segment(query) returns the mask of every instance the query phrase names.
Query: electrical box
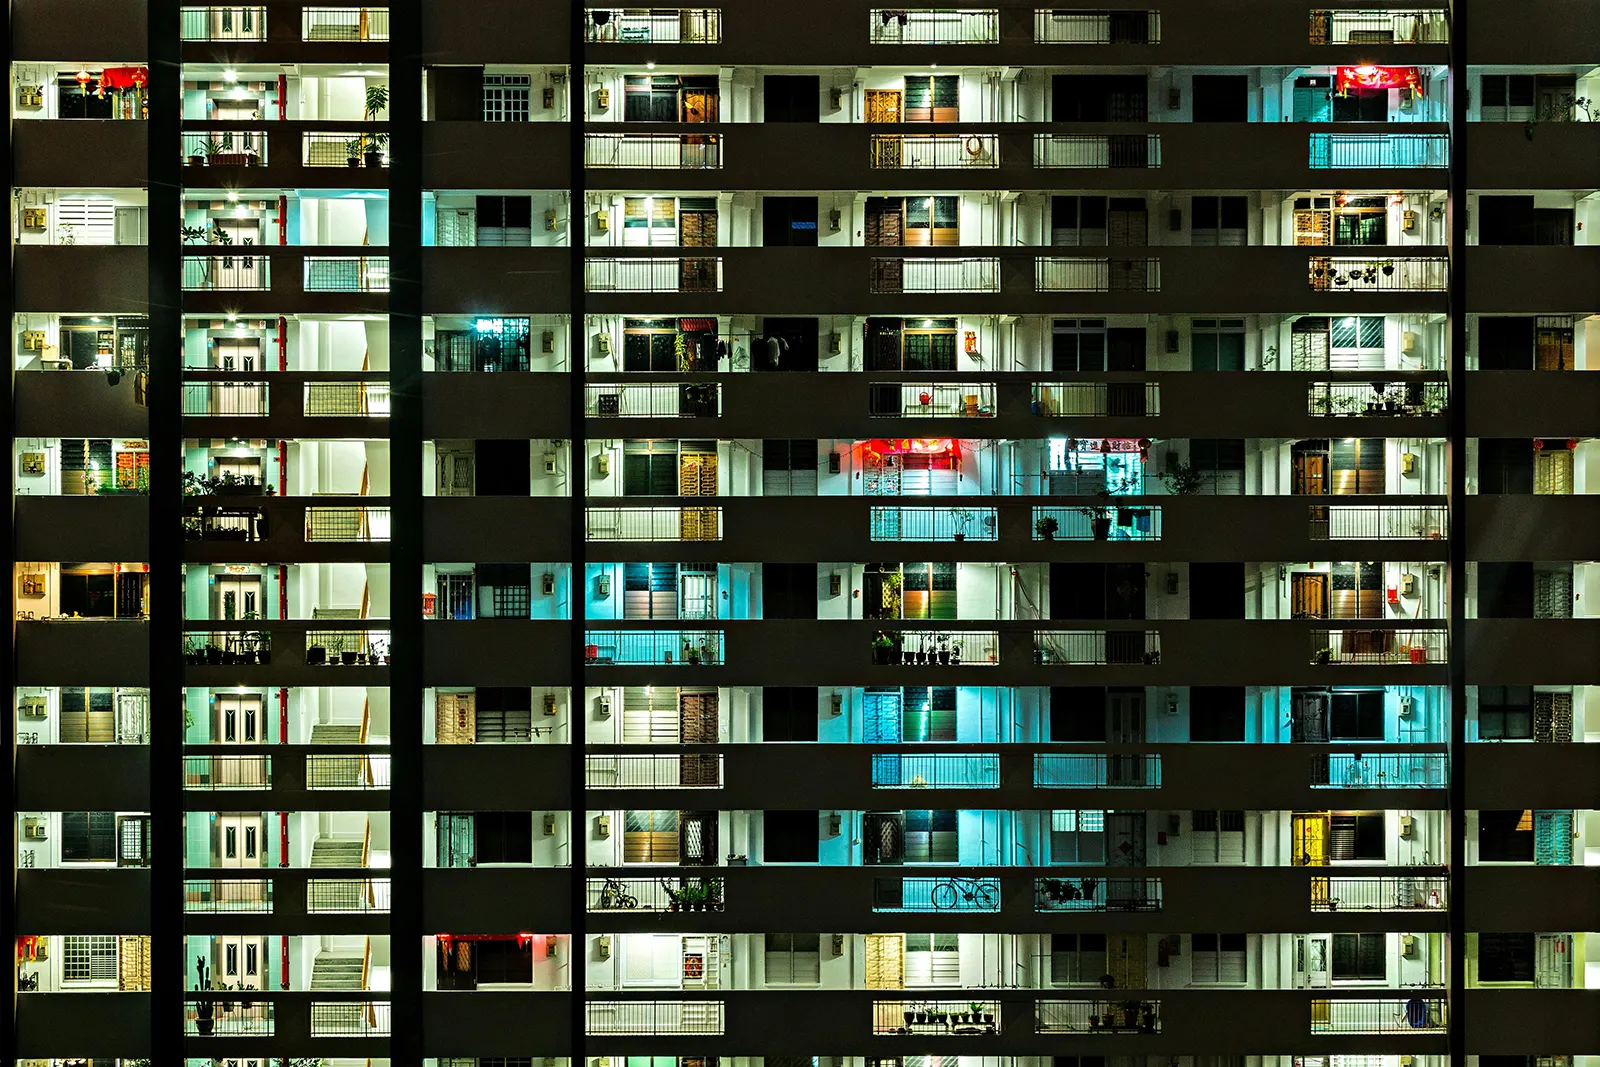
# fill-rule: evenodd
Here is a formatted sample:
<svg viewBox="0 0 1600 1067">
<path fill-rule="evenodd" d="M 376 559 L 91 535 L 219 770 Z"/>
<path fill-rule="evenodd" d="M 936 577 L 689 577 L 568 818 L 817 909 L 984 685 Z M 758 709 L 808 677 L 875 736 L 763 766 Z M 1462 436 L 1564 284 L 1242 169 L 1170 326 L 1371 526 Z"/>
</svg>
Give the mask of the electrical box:
<svg viewBox="0 0 1600 1067">
<path fill-rule="evenodd" d="M 609 233 L 609 212 L 604 209 L 596 211 L 595 220 L 596 229 L 600 233 Z"/>
<path fill-rule="evenodd" d="M 548 475 L 553 475 L 557 473 L 557 453 L 545 453 L 543 464 L 544 473 Z"/>
<path fill-rule="evenodd" d="M 1410 233 L 1416 230 L 1418 223 L 1418 215 L 1416 211 L 1412 210 L 1405 210 L 1402 214 L 1402 228 L 1403 232 Z"/>
<path fill-rule="evenodd" d="M 27 695 L 19 698 L 18 705 L 19 716 L 24 719 L 44 719 L 47 715 L 47 704 L 46 697 L 42 695 Z"/>
<path fill-rule="evenodd" d="M 1412 836 L 1414 829 L 1414 820 L 1412 816 L 1408 815 L 1400 815 L 1398 823 L 1399 836 L 1403 839 L 1408 839 Z"/>
<path fill-rule="evenodd" d="M 553 353 L 555 336 L 554 331 L 543 331 L 541 339 L 541 351 L 546 354 Z"/>
<path fill-rule="evenodd" d="M 611 99 L 611 94 L 609 88 L 599 88 L 596 93 L 596 107 L 598 111 L 604 112 L 609 110 Z"/>
<path fill-rule="evenodd" d="M 545 716 L 556 716 L 558 708 L 556 695 L 552 693 L 544 694 L 543 704 Z"/>
<path fill-rule="evenodd" d="M 596 954 L 599 959 L 604 960 L 611 958 L 612 944 L 612 939 L 610 935 L 601 935 L 596 940 Z"/>
<path fill-rule="evenodd" d="M 1419 335 L 1413 331 L 1403 331 L 1401 348 L 1404 353 L 1411 353 L 1415 351 L 1419 342 Z"/>
<path fill-rule="evenodd" d="M 24 208 L 22 212 L 22 225 L 24 230 L 33 231 L 43 231 L 47 225 L 47 211 L 43 208 Z"/>
<path fill-rule="evenodd" d="M 828 469 L 830 474 L 837 474 L 841 473 L 842 467 L 842 455 L 837 451 L 831 451 L 828 457 Z"/>
<path fill-rule="evenodd" d="M 1405 597 L 1417 596 L 1417 576 L 1412 573 L 1407 573 L 1401 576 L 1400 591 L 1401 595 Z"/>
<path fill-rule="evenodd" d="M 1181 89 L 1175 88 L 1169 88 L 1167 95 L 1167 106 L 1169 110 L 1176 110 L 1181 108 Z"/>
<path fill-rule="evenodd" d="M 551 936 L 545 938 L 545 957 L 547 960 L 556 958 L 558 947 L 558 938 Z"/>
<path fill-rule="evenodd" d="M 1403 475 L 1415 475 L 1417 471 L 1417 457 L 1415 453 L 1406 452 L 1401 454 L 1401 471 Z"/>
<path fill-rule="evenodd" d="M 18 87 L 18 107 L 24 109 L 33 109 L 42 108 L 44 104 L 43 85 L 25 85 Z"/>
<path fill-rule="evenodd" d="M 28 330 L 23 332 L 23 346 L 25 350 L 44 350 L 46 342 L 46 335 L 44 331 Z"/>
<path fill-rule="evenodd" d="M 556 209 L 549 209 L 544 212 L 545 231 L 552 231 L 556 230 L 558 217 Z"/>
<path fill-rule="evenodd" d="M 1169 330 L 1165 332 L 1165 351 L 1170 354 L 1174 354 L 1180 351 L 1180 333 L 1176 330 Z"/>
<path fill-rule="evenodd" d="M 609 333 L 602 333 L 597 335 L 597 345 L 599 352 L 603 355 L 609 355 L 612 351 L 612 340 Z"/>
<path fill-rule="evenodd" d="M 842 337 L 839 331 L 832 331 L 829 337 L 829 353 L 835 355 L 840 354 L 842 350 Z"/>
<path fill-rule="evenodd" d="M 1398 717 L 1401 719 L 1409 719 L 1413 713 L 1413 698 L 1409 696 L 1400 696 L 1397 703 Z"/>
<path fill-rule="evenodd" d="M 612 704 L 610 695 L 601 695 L 597 698 L 596 709 L 596 714 L 599 719 L 610 719 L 612 712 Z"/>
<path fill-rule="evenodd" d="M 839 957 L 843 955 L 844 945 L 844 935 L 840 934 L 833 934 L 831 937 L 831 952 L 834 957 Z"/>
<path fill-rule="evenodd" d="M 543 108 L 548 110 L 555 108 L 555 89 L 552 87 L 547 87 L 542 90 L 542 102 Z"/>
<path fill-rule="evenodd" d="M 609 838 L 611 834 L 611 816 L 607 814 L 602 814 L 597 817 L 596 822 L 596 832 L 599 837 L 604 838 Z M 605 702 L 607 716 L 609 716 L 609 701 Z"/>
<path fill-rule="evenodd" d="M 541 584 L 541 588 L 543 596 L 550 596 L 554 595 L 555 589 L 555 577 L 553 573 L 546 572 L 542 575 Z"/>
<path fill-rule="evenodd" d="M 1409 934 L 1402 934 L 1400 940 L 1401 956 L 1409 959 L 1415 955 L 1417 946 L 1417 939 L 1415 935 Z"/>
<path fill-rule="evenodd" d="M 842 828 L 842 817 L 839 813 L 835 812 L 828 815 L 828 836 L 833 837 L 841 836 Z"/>
<path fill-rule="evenodd" d="M 597 476 L 602 478 L 610 476 L 610 453 L 602 452 L 596 458 L 596 466 Z"/>
<path fill-rule="evenodd" d="M 543 817 L 543 830 L 544 836 L 554 836 L 556 829 L 556 815 L 553 813 L 546 813 Z"/>
<path fill-rule="evenodd" d="M 829 597 L 839 597 L 842 593 L 842 576 L 836 573 L 829 575 Z"/>
<path fill-rule="evenodd" d="M 596 593 L 597 597 L 604 598 L 609 597 L 611 592 L 611 577 L 607 574 L 602 574 L 597 578 Z"/>
<path fill-rule="evenodd" d="M 842 694 L 835 692 L 830 695 L 830 711 L 831 717 L 839 717 L 842 713 L 843 698 Z"/>
<path fill-rule="evenodd" d="M 842 221 L 842 212 L 838 209 L 831 209 L 828 214 L 829 226 L 830 232 L 837 233 L 841 229 Z"/>
<path fill-rule="evenodd" d="M 830 106 L 832 110 L 836 111 L 841 110 L 845 92 L 844 88 L 834 87 L 829 89 Z"/>
<path fill-rule="evenodd" d="M 24 837 L 31 840 L 42 840 L 46 838 L 45 820 L 38 818 L 29 818 L 24 820 Z"/>
</svg>

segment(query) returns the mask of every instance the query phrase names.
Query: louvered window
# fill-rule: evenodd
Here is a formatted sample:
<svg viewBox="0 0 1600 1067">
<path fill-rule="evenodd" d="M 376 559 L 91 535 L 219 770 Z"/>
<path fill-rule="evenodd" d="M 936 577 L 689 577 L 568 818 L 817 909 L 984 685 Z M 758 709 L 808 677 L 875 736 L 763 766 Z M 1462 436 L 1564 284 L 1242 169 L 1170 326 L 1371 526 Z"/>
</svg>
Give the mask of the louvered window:
<svg viewBox="0 0 1600 1067">
<path fill-rule="evenodd" d="M 1384 439 L 1335 439 L 1329 442 L 1330 462 L 1332 473 L 1332 494 L 1337 495 L 1382 494 L 1385 488 Z"/>
<path fill-rule="evenodd" d="M 623 863 L 652 864 L 676 864 L 679 860 L 679 813 L 675 811 L 627 811 L 624 815 Z"/>
<path fill-rule="evenodd" d="M 1386 856 L 1384 816 L 1380 814 L 1347 814 L 1331 816 L 1329 859 L 1337 861 L 1385 860 Z"/>
<path fill-rule="evenodd" d="M 63 959 L 62 977 L 66 981 L 116 981 L 118 977 L 118 965 L 117 936 L 66 936 L 62 937 Z"/>
<path fill-rule="evenodd" d="M 475 709 L 476 713 L 475 738 L 478 743 L 521 743 L 530 741 L 532 736 L 531 691 L 526 687 L 479 687 L 476 691 Z"/>
<path fill-rule="evenodd" d="M 905 91 L 904 122 L 957 122 L 959 115 L 959 76 L 951 75 L 934 76 L 907 76 L 904 81 Z"/>
<path fill-rule="evenodd" d="M 626 687 L 623 691 L 623 708 L 622 741 L 626 744 L 678 744 L 681 738 L 678 702 L 678 691 L 675 687 L 652 686 L 648 687 Z"/>
<path fill-rule="evenodd" d="M 1107 971 L 1106 938 L 1104 934 L 1051 934 L 1050 978 L 1052 985 L 1098 985 Z"/>
<path fill-rule="evenodd" d="M 59 743 L 111 744 L 116 741 L 115 693 L 110 689 L 88 689 L 76 687 L 63 687 L 60 691 Z"/>
<path fill-rule="evenodd" d="M 788 934 L 776 933 L 765 935 L 765 980 L 767 985 L 820 985 L 820 934 Z"/>
<path fill-rule="evenodd" d="M 1383 566 L 1377 563 L 1336 563 L 1331 565 L 1331 591 L 1330 616 L 1334 619 L 1381 619 L 1385 617 L 1383 594 Z"/>
<path fill-rule="evenodd" d="M 1357 370 L 1382 369 L 1385 365 L 1385 319 L 1381 316 L 1344 316 L 1331 319 L 1330 337 L 1331 345 L 1329 370 Z"/>
<path fill-rule="evenodd" d="M 957 618 L 957 569 L 955 563 L 919 563 L 903 565 L 903 619 L 953 620 Z"/>
<path fill-rule="evenodd" d="M 1242 934 L 1194 934 L 1191 939 L 1192 958 L 1191 965 L 1192 982 L 1210 984 L 1243 984 L 1246 979 L 1246 935 Z"/>
<path fill-rule="evenodd" d="M 818 445 L 814 439 L 791 440 L 771 439 L 764 441 L 762 450 L 763 496 L 813 496 L 817 494 L 818 482 Z"/>
<path fill-rule="evenodd" d="M 1198 864 L 1243 864 L 1245 857 L 1245 823 L 1243 810 L 1192 810 L 1191 815 L 1191 862 Z"/>
<path fill-rule="evenodd" d="M 905 934 L 905 984 L 907 988 L 943 986 L 957 986 L 961 984 L 960 968 L 959 935 L 950 933 L 921 934 Z"/>
<path fill-rule="evenodd" d="M 678 615 L 678 588 L 679 584 L 678 565 L 673 563 L 625 563 L 624 568 L 623 619 L 676 619 Z"/>
<path fill-rule="evenodd" d="M 115 231 L 115 203 L 110 197 L 58 197 L 56 205 L 56 216 L 58 227 L 70 228 L 72 243 L 80 245 L 104 245 L 113 243 Z"/>
</svg>

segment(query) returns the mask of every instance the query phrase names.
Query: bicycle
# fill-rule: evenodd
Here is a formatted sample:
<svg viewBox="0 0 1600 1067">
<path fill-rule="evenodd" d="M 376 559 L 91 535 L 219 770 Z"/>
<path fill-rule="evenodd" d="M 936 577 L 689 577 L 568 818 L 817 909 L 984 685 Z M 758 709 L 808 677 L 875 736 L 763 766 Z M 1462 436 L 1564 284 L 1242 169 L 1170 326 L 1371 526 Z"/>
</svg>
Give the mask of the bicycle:
<svg viewBox="0 0 1600 1067">
<path fill-rule="evenodd" d="M 639 905 L 637 897 L 627 893 L 619 880 L 607 878 L 604 883 L 600 894 L 599 907 L 603 910 L 613 909 L 630 910 L 637 909 Z"/>
<path fill-rule="evenodd" d="M 935 909 L 942 910 L 954 909 L 963 905 L 969 905 L 971 910 L 994 910 L 998 908 L 998 895 L 996 887 L 982 879 L 952 878 L 935 885 L 931 892 L 931 901 Z"/>
</svg>

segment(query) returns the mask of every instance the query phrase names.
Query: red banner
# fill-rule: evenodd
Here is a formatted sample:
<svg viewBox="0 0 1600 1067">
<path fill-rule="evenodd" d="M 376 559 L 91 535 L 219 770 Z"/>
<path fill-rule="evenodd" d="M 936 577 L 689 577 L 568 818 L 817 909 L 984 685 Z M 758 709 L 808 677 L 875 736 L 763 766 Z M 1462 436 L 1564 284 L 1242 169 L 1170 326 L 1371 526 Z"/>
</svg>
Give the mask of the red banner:
<svg viewBox="0 0 1600 1067">
<path fill-rule="evenodd" d="M 1352 67 L 1339 67 L 1336 72 L 1335 89 L 1342 96 L 1352 88 L 1375 89 L 1386 89 L 1397 88 L 1408 89 L 1420 96 L 1426 96 L 1425 81 L 1417 67 L 1385 67 L 1367 65 Z"/>
</svg>

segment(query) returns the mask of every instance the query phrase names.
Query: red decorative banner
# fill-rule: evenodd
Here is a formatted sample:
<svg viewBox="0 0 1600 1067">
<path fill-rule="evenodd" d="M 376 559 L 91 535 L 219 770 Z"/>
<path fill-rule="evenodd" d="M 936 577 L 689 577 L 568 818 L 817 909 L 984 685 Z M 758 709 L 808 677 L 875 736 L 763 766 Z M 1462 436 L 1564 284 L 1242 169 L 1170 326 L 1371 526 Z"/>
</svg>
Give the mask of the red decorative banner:
<svg viewBox="0 0 1600 1067">
<path fill-rule="evenodd" d="M 1416 67 L 1386 67 L 1366 65 L 1353 67 L 1339 67 L 1336 72 L 1335 89 L 1342 96 L 1352 88 L 1375 89 L 1386 89 L 1397 88 L 1408 89 L 1420 96 L 1426 96 L 1425 81 Z"/>
</svg>

